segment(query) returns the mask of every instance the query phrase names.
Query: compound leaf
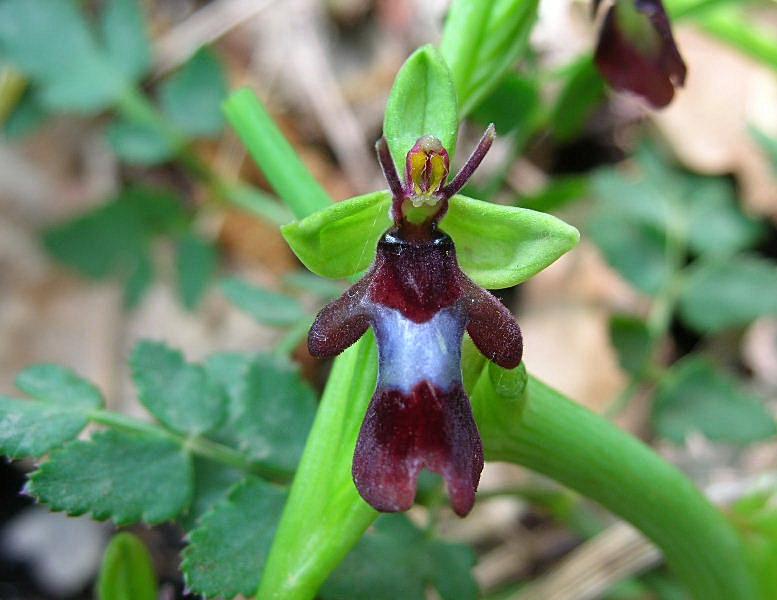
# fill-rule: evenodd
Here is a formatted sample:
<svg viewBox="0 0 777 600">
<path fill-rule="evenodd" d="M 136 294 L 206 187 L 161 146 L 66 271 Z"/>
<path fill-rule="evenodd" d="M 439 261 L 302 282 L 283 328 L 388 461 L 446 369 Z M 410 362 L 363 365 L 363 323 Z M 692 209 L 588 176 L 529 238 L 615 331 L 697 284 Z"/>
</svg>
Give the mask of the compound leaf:
<svg viewBox="0 0 777 600">
<path fill-rule="evenodd" d="M 107 430 L 95 433 L 89 441 L 73 441 L 53 453 L 48 461 L 32 474 L 26 490 L 55 511 L 64 511 L 73 516 L 89 513 L 97 520 L 112 519 L 118 526 L 141 521 L 153 524 L 173 519 L 188 507 L 192 494 L 192 467 L 190 457 L 173 441 L 154 435 Z"/>
<path fill-rule="evenodd" d="M 186 362 L 182 354 L 160 342 L 142 341 L 135 347 L 131 359 L 133 378 L 138 389 L 140 400 L 159 421 L 178 432 L 196 435 L 213 429 L 223 421 L 226 411 L 226 397 L 220 385 L 210 379 L 206 371 L 202 366 Z"/>
</svg>

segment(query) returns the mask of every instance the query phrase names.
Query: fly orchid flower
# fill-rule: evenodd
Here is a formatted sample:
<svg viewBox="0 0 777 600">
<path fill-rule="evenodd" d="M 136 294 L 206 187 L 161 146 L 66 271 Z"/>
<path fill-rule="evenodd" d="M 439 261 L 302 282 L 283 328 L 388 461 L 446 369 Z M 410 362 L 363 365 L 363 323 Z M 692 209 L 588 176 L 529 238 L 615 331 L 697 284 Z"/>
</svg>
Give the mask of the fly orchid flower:
<svg viewBox="0 0 777 600">
<path fill-rule="evenodd" d="M 679 52 L 672 34 L 669 19 L 660 0 L 616 0 L 608 9 L 603 22 L 595 55 L 595 61 L 600 72 L 613 88 L 632 92 L 644 98 L 657 108 L 667 106 L 674 96 L 675 88 L 684 84 L 686 75 L 686 66 Z M 594 13 L 598 10 L 601 0 L 593 0 Z"/>
<path fill-rule="evenodd" d="M 464 166 L 449 184 L 449 155 L 437 137 L 422 136 L 407 154 L 405 182 L 401 183 L 384 137 L 376 145 L 378 157 L 393 198 L 391 213 L 394 224 L 378 241 L 375 263 L 363 278 L 319 313 L 309 333 L 308 344 L 312 356 L 325 357 L 335 356 L 357 341 L 371 325 L 376 335 L 379 358 L 378 384 L 360 431 L 352 467 L 353 480 L 362 497 L 376 509 L 384 512 L 405 511 L 413 505 L 419 472 L 425 468 L 444 476 L 454 512 L 463 517 L 471 510 L 483 465 L 482 444 L 462 382 L 461 345 L 465 330 L 482 353 L 503 368 L 515 368 L 523 356 L 521 332 L 511 313 L 490 293 L 476 285 L 458 266 L 454 241 L 437 226 L 448 209 L 448 200 L 462 188 L 489 150 L 496 132 L 491 124 Z"/>
</svg>

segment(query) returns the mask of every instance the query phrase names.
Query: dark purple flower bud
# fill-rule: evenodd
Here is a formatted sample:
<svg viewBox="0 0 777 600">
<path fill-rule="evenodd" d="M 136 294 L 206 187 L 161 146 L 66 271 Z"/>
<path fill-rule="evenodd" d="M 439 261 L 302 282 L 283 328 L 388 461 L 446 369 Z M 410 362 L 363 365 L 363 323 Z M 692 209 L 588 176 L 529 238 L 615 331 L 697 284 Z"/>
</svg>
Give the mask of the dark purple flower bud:
<svg viewBox="0 0 777 600">
<path fill-rule="evenodd" d="M 608 8 L 600 33 L 595 55 L 595 62 L 600 72 L 612 87 L 618 90 L 629 91 L 642 97 L 658 108 L 668 105 L 674 96 L 675 88 L 683 86 L 686 76 L 686 67 L 674 40 L 668 17 L 660 0 L 615 0 L 614 4 Z M 601 0 L 595 0 L 593 6 L 597 9 Z"/>
<path fill-rule="evenodd" d="M 421 138 L 408 154 L 406 184 L 401 186 L 384 140 L 378 142 L 378 154 L 394 196 L 393 212 L 395 224 L 379 241 L 375 263 L 365 277 L 320 312 L 309 333 L 309 351 L 316 357 L 336 356 L 360 338 L 370 325 L 375 331 L 379 353 L 379 374 L 377 387 L 360 432 L 353 463 L 353 480 L 364 499 L 378 510 L 391 512 L 410 509 L 414 500 L 418 475 L 424 467 L 444 476 L 454 511 L 463 517 L 471 510 L 483 465 L 482 446 L 461 378 L 461 341 L 466 330 L 485 356 L 507 369 L 519 365 L 522 354 L 521 331 L 510 313 L 493 295 L 477 286 L 459 269 L 453 240 L 436 226 L 447 208 L 448 199 L 459 189 L 481 161 L 493 139 L 493 127 L 489 128 L 462 171 L 467 175 L 445 187 L 448 165 L 447 153 L 435 138 Z"/>
</svg>

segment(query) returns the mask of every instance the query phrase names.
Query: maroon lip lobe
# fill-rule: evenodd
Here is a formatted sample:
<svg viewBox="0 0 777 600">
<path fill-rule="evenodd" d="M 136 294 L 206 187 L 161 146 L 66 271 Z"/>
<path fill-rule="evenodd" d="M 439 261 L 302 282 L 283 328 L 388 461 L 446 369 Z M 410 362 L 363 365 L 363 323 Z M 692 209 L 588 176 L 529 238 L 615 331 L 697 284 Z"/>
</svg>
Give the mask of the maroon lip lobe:
<svg viewBox="0 0 777 600">
<path fill-rule="evenodd" d="M 355 484 L 366 501 L 378 510 L 387 512 L 404 511 L 411 507 L 415 498 L 417 477 L 424 467 L 445 477 L 454 512 L 463 517 L 471 510 L 475 500 L 475 493 L 483 466 L 483 454 L 481 442 L 467 398 L 460 384 L 456 384 L 449 391 L 443 391 L 426 381 L 420 381 L 408 395 L 394 389 L 378 391 L 372 401 L 363 424 L 354 456 L 353 473 Z"/>
</svg>

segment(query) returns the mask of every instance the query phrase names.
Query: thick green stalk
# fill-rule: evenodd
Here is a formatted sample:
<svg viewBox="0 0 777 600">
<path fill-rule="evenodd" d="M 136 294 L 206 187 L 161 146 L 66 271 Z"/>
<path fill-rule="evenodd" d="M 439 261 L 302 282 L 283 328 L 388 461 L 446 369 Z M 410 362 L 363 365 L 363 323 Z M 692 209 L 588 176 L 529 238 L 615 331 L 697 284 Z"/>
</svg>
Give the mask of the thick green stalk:
<svg viewBox="0 0 777 600">
<path fill-rule="evenodd" d="M 378 514 L 361 499 L 352 480 L 351 463 L 359 430 L 375 386 L 377 374 L 377 352 L 373 335 L 369 333 L 336 359 L 325 390 L 266 563 L 257 598 L 292 600 L 312 599 L 328 576 L 358 541 Z"/>
<path fill-rule="evenodd" d="M 301 161 L 296 153 L 253 92 L 248 89 L 242 89 L 231 94 L 224 104 L 225 115 L 245 145 L 273 188 L 289 207 L 297 218 L 302 218 L 331 204 L 332 200 Z"/>
<path fill-rule="evenodd" d="M 519 464 L 546 475 L 592 499 L 638 528 L 661 549 L 669 566 L 685 584 L 695 598 L 706 600 L 752 600 L 758 597 L 753 576 L 747 565 L 743 544 L 733 527 L 685 476 L 641 442 L 600 417 L 568 399 L 532 377 L 526 383 L 519 369 L 511 372 L 486 365 L 472 390 L 473 407 L 484 442 L 486 459 Z"/>
</svg>

